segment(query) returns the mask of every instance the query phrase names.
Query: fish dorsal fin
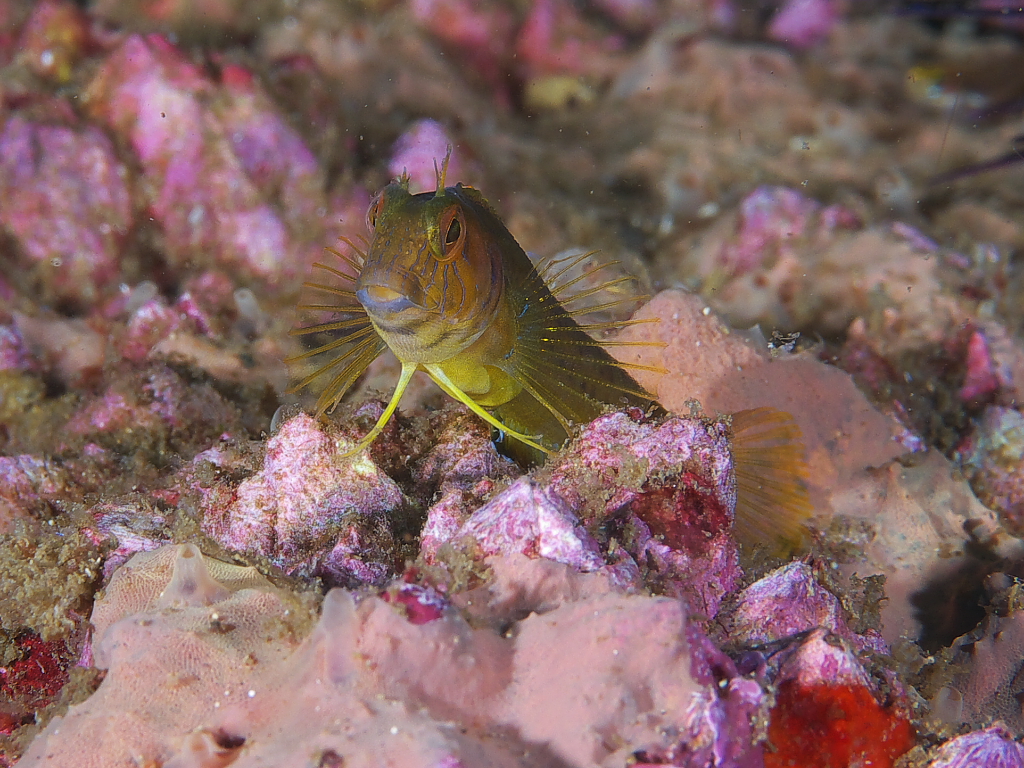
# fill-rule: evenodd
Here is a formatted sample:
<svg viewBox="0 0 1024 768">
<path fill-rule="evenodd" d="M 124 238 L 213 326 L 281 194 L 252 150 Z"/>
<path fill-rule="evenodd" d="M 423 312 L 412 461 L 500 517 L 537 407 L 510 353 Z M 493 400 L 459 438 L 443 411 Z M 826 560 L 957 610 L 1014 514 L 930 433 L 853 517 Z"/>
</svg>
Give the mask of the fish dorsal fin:
<svg viewBox="0 0 1024 768">
<path fill-rule="evenodd" d="M 434 165 L 436 180 L 436 187 L 435 196 L 439 196 L 444 195 L 446 187 L 446 179 L 453 148 L 450 143 L 447 147 L 446 153 L 439 167 L 435 158 Z"/>
<path fill-rule="evenodd" d="M 789 413 L 771 406 L 736 412 L 732 417 L 734 464 L 737 484 L 736 529 L 738 539 L 745 544 L 764 544 L 777 551 L 791 552 L 803 546 L 808 535 L 805 523 L 814 510 L 806 485 L 808 472 L 801 429 Z"/>
</svg>

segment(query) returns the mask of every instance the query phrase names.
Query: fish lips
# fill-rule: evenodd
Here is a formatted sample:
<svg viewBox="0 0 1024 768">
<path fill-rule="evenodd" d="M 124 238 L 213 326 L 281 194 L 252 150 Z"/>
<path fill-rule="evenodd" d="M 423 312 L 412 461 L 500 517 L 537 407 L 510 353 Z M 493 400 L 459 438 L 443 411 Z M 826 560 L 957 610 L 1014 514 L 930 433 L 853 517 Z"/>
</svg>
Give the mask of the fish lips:
<svg viewBox="0 0 1024 768">
<path fill-rule="evenodd" d="M 357 299 L 371 316 L 385 318 L 390 318 L 412 309 L 425 309 L 407 295 L 388 286 L 376 284 L 362 286 L 356 290 Z"/>
</svg>

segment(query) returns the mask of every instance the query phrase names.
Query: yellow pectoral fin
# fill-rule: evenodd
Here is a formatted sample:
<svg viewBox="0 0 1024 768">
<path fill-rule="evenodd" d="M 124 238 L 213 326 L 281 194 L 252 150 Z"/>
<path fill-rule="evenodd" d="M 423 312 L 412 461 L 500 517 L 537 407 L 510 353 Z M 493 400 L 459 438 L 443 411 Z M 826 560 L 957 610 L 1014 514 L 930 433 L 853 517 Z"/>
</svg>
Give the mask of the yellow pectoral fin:
<svg viewBox="0 0 1024 768">
<path fill-rule="evenodd" d="M 469 409 L 497 430 L 522 442 L 546 454 L 552 454 L 551 450 L 537 443 L 534 438 L 510 429 L 504 425 L 488 412 L 471 397 L 456 386 L 440 366 L 436 365 L 424 365 L 425 369 L 438 385 L 443 390 L 450 396 L 466 405 Z"/>
<path fill-rule="evenodd" d="M 348 457 L 360 452 L 371 444 L 382 431 L 391 417 L 396 411 L 402 396 L 417 368 L 416 364 L 403 363 L 401 374 L 391 399 L 374 426 L 359 442 L 354 448 L 342 454 L 342 458 Z"/>
</svg>

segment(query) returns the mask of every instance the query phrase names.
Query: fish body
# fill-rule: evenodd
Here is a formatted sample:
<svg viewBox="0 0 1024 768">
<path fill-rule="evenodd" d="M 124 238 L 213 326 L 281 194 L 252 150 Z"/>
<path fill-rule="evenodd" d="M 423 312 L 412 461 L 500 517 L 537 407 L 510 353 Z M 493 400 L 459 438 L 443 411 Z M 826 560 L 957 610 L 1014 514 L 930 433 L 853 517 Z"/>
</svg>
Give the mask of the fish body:
<svg viewBox="0 0 1024 768">
<path fill-rule="evenodd" d="M 364 449 L 378 436 L 395 411 L 415 371 L 425 371 L 446 393 L 461 402 L 498 431 L 504 451 L 524 464 L 535 464 L 561 447 L 576 430 L 611 408 L 638 407 L 654 417 L 666 414 L 654 397 L 635 381 L 627 369 L 661 371 L 656 367 L 618 362 L 604 347 L 613 344 L 652 346 L 657 342 L 598 341 L 589 332 L 657 320 L 631 320 L 581 325 L 575 318 L 622 302 L 572 309 L 572 303 L 621 282 L 624 278 L 566 295 L 566 290 L 595 273 L 597 268 L 573 278 L 564 277 L 587 256 L 535 266 L 479 191 L 460 184 L 445 186 L 445 162 L 439 169 L 436 191 L 412 194 L 406 177 L 388 184 L 372 202 L 366 220 L 374 235 L 365 252 L 350 243 L 360 260 L 335 251 L 343 266 L 314 265 L 342 281 L 341 285 L 309 282 L 306 287 L 331 296 L 331 302 L 300 305 L 308 310 L 333 313 L 330 320 L 295 330 L 296 334 L 327 334 L 322 343 L 290 361 L 297 362 L 319 357 L 324 361 L 294 388 L 326 380 L 317 404 L 318 416 L 333 409 L 373 359 L 389 347 L 403 366 L 393 394 L 375 425 L 349 453 Z M 768 407 L 733 415 L 737 487 L 737 528 L 755 539 L 780 537 L 791 543 L 802 538 L 802 522 L 812 510 L 803 479 L 806 472 L 800 433 L 790 415 Z"/>
<path fill-rule="evenodd" d="M 374 235 L 359 264 L 351 261 L 351 290 L 343 291 L 313 282 L 307 286 L 356 299 L 335 308 L 355 316 L 341 331 L 371 349 L 389 347 L 403 366 L 394 394 L 376 426 L 363 438 L 357 450 L 373 441 L 393 413 L 416 370 L 425 371 L 447 394 L 462 402 L 501 433 L 508 451 L 528 463 L 560 448 L 578 425 L 587 423 L 612 406 L 634 406 L 661 412 L 653 397 L 574 319 L 576 314 L 557 299 L 541 273 L 477 190 L 458 184 L 446 187 L 440 171 L 436 191 L 411 195 L 406 178 L 388 184 L 371 204 L 367 219 Z M 317 410 L 322 413 L 335 406 L 355 379 L 350 365 L 337 372 L 320 397 Z M 340 348 L 337 338 L 319 348 L 332 354 Z M 561 264 L 548 266 L 555 277 L 567 271 Z M 302 329 L 299 333 L 326 330 L 329 323 Z M 337 367 L 332 359 L 319 373 Z M 306 305 L 314 309 L 327 309 L 326 305 Z"/>
</svg>

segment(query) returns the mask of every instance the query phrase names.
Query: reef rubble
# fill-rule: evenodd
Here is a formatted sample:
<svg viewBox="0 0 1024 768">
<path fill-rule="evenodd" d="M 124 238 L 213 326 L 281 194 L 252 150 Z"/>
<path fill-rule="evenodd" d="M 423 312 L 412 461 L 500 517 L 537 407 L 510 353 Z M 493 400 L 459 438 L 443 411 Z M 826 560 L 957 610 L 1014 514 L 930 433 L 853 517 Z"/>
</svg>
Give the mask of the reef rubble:
<svg viewBox="0 0 1024 768">
<path fill-rule="evenodd" d="M 1022 398 L 1024 375 L 1019 168 L 1012 166 L 1024 47 L 1014 19 L 931 22 L 828 0 L 798 0 L 752 10 L 737 0 L 368 0 L 364 2 L 0 0 L 0 765 L 331 766 L 677 766 L 689 768 L 1024 767 Z M 527 251 L 540 260 L 587 253 L 574 275 L 586 289 L 602 284 L 590 266 L 606 259 L 611 282 L 594 302 L 597 326 L 638 319 L 602 336 L 670 414 L 609 409 L 541 467 L 522 467 L 503 454 L 489 427 L 423 379 L 410 386 L 401 411 L 366 452 L 348 454 L 379 416 L 398 372 L 394 358 L 380 357 L 333 412 L 317 419 L 282 361 L 305 351 L 292 329 L 304 284 L 326 245 L 358 260 L 373 192 L 401 172 L 426 191 L 450 147 L 449 179 L 478 187 Z M 802 541 L 779 546 L 771 525 L 744 527 L 733 414 L 764 407 L 789 413 L 802 434 L 812 512 Z"/>
</svg>

